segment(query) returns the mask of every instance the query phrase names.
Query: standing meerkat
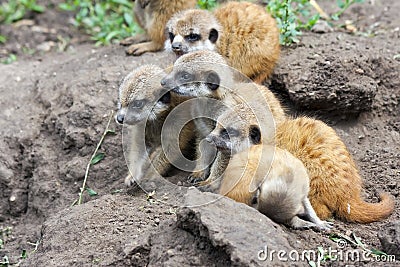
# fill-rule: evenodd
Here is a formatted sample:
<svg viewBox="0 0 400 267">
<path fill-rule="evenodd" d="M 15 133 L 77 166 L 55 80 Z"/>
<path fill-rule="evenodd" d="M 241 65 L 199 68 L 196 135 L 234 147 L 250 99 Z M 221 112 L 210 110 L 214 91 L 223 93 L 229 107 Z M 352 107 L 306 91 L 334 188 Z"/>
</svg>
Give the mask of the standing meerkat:
<svg viewBox="0 0 400 267">
<path fill-rule="evenodd" d="M 264 145 L 256 144 L 238 153 L 233 155 L 225 171 L 219 193 L 239 202 L 252 206 L 271 219 L 278 223 L 283 223 L 295 229 L 301 229 L 314 228 L 318 230 L 328 230 L 332 227 L 332 223 L 320 220 L 312 207 L 308 198 L 309 186 L 309 178 L 306 170 L 301 161 L 296 158 L 289 152 L 269 145 Z M 256 186 L 255 190 L 251 190 L 251 184 Z"/>
<path fill-rule="evenodd" d="M 279 35 L 279 30 L 274 19 L 268 14 L 264 8 L 256 4 L 245 2 L 228 2 L 215 10 L 213 13 L 205 10 L 188 10 L 177 13 L 168 21 L 167 26 L 169 38 L 165 43 L 165 47 L 167 51 L 173 51 L 178 56 L 187 53 L 199 50 L 208 50 L 215 51 L 222 55 L 232 67 L 238 70 L 245 75 L 256 82 L 261 83 L 271 74 L 280 54 Z"/>
<path fill-rule="evenodd" d="M 218 115 L 225 109 L 233 106 L 241 102 L 247 102 L 256 106 L 262 106 L 265 110 L 266 121 L 272 121 L 275 117 L 279 122 L 285 120 L 285 113 L 279 102 L 272 93 L 266 87 L 252 83 L 239 82 L 235 81 L 235 75 L 222 56 L 212 51 L 203 50 L 184 55 L 175 62 L 172 72 L 165 77 L 161 82 L 164 87 L 171 90 L 175 94 L 187 97 L 197 98 L 199 100 L 191 107 L 191 114 L 194 119 L 197 137 L 196 139 L 197 155 L 203 154 L 191 178 L 202 181 L 208 177 L 209 168 L 204 167 L 212 163 L 215 151 L 210 148 L 201 148 L 201 143 L 205 138 L 215 127 L 215 121 Z M 224 155 L 218 155 L 214 163 L 219 162 Z"/>
<path fill-rule="evenodd" d="M 162 69 L 154 65 L 145 65 L 134 70 L 125 77 L 119 88 L 119 109 L 116 115 L 116 122 L 127 125 L 127 137 L 124 141 L 127 151 L 127 158 L 130 174 L 125 179 L 125 184 L 129 186 L 135 181 L 140 181 L 146 173 L 149 167 L 149 157 L 155 150 L 158 155 L 152 155 L 152 163 L 155 170 L 163 177 L 171 166 L 170 161 L 165 154 L 175 154 L 175 150 L 185 151 L 192 137 L 191 123 L 187 125 L 181 130 L 177 143 L 172 135 L 171 139 L 163 140 L 163 144 L 162 149 L 158 149 L 161 145 L 161 134 L 164 122 L 171 110 L 182 102 L 182 98 L 171 94 L 169 91 L 161 87 L 160 81 L 166 74 Z"/>
<path fill-rule="evenodd" d="M 307 170 L 310 181 L 309 199 L 319 218 L 324 220 L 333 216 L 343 220 L 351 222 L 368 223 L 384 219 L 392 213 L 394 208 L 394 201 L 387 192 L 380 195 L 381 203 L 367 203 L 361 198 L 362 180 L 354 162 L 346 147 L 333 129 L 321 121 L 304 117 L 299 118 L 287 120 L 277 125 L 275 139 L 262 139 L 261 143 L 268 144 L 274 141 L 276 146 L 291 153 L 303 163 Z M 216 127 L 208 139 L 212 139 L 219 135 L 218 146 L 237 151 L 246 149 L 252 145 L 252 136 L 258 124 L 253 115 L 249 113 L 248 115 L 242 114 L 245 119 L 239 119 L 233 120 L 229 114 L 224 114 L 220 116 Z M 224 129 L 232 128 L 236 134 L 228 136 L 222 134 Z"/>
<path fill-rule="evenodd" d="M 134 15 L 136 21 L 142 29 L 144 29 L 145 33 L 136 35 L 128 38 L 120 42 L 120 44 L 130 46 L 126 49 L 126 53 L 130 55 L 138 56 L 146 52 L 153 52 L 162 50 L 166 39 L 165 30 L 165 26 L 167 22 L 176 12 L 191 8 L 194 8 L 197 2 L 196 0 L 176 0 L 172 1 L 168 0 L 137 0 L 134 7 Z"/>
</svg>

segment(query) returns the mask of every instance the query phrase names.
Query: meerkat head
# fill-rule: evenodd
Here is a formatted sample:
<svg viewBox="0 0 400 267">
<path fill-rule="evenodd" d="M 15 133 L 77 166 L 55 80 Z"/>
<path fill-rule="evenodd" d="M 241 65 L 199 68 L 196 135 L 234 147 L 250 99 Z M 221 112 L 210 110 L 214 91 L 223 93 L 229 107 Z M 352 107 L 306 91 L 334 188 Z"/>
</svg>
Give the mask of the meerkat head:
<svg viewBox="0 0 400 267">
<path fill-rule="evenodd" d="M 257 145 L 262 143 L 261 131 L 255 115 L 249 107 L 244 104 L 240 104 L 225 111 L 218 117 L 215 129 L 206 137 L 207 142 L 214 143 L 218 150 L 230 150 L 233 155 L 248 148 L 253 145 Z"/>
<path fill-rule="evenodd" d="M 168 51 L 173 51 L 178 57 L 187 53 L 200 50 L 207 50 L 216 51 L 216 44 L 220 35 L 222 27 L 211 12 L 204 10 L 194 10 L 186 10 L 175 14 L 168 22 L 166 26 L 167 33 L 168 35 L 165 44 L 165 49 Z"/>
<path fill-rule="evenodd" d="M 170 108 L 171 96 L 169 91 L 165 89 L 160 85 L 160 81 L 166 74 L 162 69 L 154 65 L 145 65 L 134 70 L 125 77 L 119 87 L 119 100 L 118 107 L 119 109 L 116 116 L 117 123 L 134 124 L 144 120 L 153 120 Z"/>
<path fill-rule="evenodd" d="M 199 51 L 187 54 L 179 58 L 174 64 L 172 72 L 161 80 L 161 85 L 179 95 L 191 97 L 208 97 L 218 99 L 222 99 L 231 87 L 233 76 L 230 68 L 222 56 L 215 52 L 207 51 Z"/>
</svg>

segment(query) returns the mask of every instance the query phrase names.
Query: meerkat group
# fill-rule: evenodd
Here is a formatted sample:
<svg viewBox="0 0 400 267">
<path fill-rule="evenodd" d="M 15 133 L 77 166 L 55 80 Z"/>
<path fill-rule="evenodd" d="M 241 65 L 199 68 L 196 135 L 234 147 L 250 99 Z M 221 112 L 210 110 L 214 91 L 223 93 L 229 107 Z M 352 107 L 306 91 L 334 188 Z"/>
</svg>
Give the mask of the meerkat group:
<svg viewBox="0 0 400 267">
<path fill-rule="evenodd" d="M 332 224 L 324 221 L 334 216 L 345 221 L 368 223 L 386 218 L 393 212 L 394 200 L 387 194 L 381 194 L 381 203 L 368 203 L 361 199 L 362 180 L 348 150 L 332 128 L 320 121 L 305 117 L 289 118 L 279 101 L 267 87 L 260 85 L 271 73 L 279 57 L 279 31 L 273 18 L 260 5 L 244 2 L 228 2 L 212 12 L 187 8 L 193 7 L 193 2 L 176 1 L 164 15 L 157 14 L 165 1 L 148 1 L 137 1 L 135 9 L 136 18 L 150 36 L 150 29 L 161 27 L 160 24 L 148 26 L 155 22 L 163 23 L 167 33 L 163 38 L 149 38 L 159 43 L 133 45 L 131 54 L 138 55 L 148 51 L 160 50 L 160 40 L 164 40 L 166 50 L 175 52 L 177 58 L 171 71 L 166 72 L 155 66 L 143 66 L 129 74 L 120 86 L 119 109 L 116 118 L 117 122 L 135 126 L 128 141 L 128 161 L 130 173 L 124 181 L 128 186 L 145 178 L 149 163 L 143 160 L 144 155 L 151 154 L 151 163 L 159 174 L 164 176 L 175 159 L 165 155 L 176 153 L 160 150 L 161 130 L 169 114 L 180 105 L 194 99 L 183 111 L 184 122 L 187 115 L 194 120 L 184 127 L 181 133 L 167 141 L 166 150 L 175 150 L 177 142 L 179 150 L 184 150 L 194 144 L 195 155 L 198 159 L 188 180 L 203 190 L 222 194 L 253 207 L 279 223 L 284 223 L 294 228 L 315 228 L 321 230 L 331 229 Z M 139 36 L 135 41 L 147 39 Z M 146 135 L 138 131 L 145 128 Z"/>
</svg>

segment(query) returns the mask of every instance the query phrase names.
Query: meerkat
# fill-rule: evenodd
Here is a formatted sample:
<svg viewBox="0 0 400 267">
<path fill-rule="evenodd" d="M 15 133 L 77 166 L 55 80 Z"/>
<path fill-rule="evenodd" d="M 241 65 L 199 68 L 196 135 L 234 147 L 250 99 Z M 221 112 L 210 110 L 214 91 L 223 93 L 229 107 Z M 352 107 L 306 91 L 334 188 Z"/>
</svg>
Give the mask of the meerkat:
<svg viewBox="0 0 400 267">
<path fill-rule="evenodd" d="M 134 7 L 134 16 L 136 21 L 142 29 L 144 29 L 145 33 L 137 35 L 127 38 L 119 43 L 128 47 L 125 52 L 129 55 L 138 56 L 146 52 L 153 52 L 162 50 L 166 39 L 165 26 L 172 15 L 179 11 L 191 8 L 194 8 L 197 2 L 196 0 L 177 0 L 173 1 L 165 0 L 137 0 Z"/>
<path fill-rule="evenodd" d="M 318 230 L 329 230 L 333 224 L 319 219 L 311 205 L 307 195 L 309 191 L 309 178 L 303 163 L 287 151 L 268 145 L 255 144 L 244 150 L 233 155 L 225 171 L 219 193 L 228 197 L 236 201 L 244 203 L 255 208 L 268 217 L 276 222 L 285 224 L 295 229 L 301 229 L 314 228 Z M 252 190 L 250 184 L 256 185 L 256 190 Z M 261 137 L 253 135 L 259 141 Z"/>
<path fill-rule="evenodd" d="M 260 107 L 264 105 L 265 110 L 264 115 L 266 121 L 271 121 L 275 118 L 279 122 L 285 120 L 286 116 L 284 111 L 276 97 L 266 87 L 253 83 L 239 82 L 235 81 L 235 76 L 223 57 L 217 53 L 211 51 L 203 50 L 184 55 L 175 62 L 172 72 L 167 75 L 161 82 L 164 87 L 171 90 L 175 94 L 187 97 L 192 97 L 198 99 L 191 109 L 191 114 L 194 119 L 197 135 L 196 144 L 198 155 L 203 155 L 199 161 L 195 171 L 191 176 L 194 180 L 203 181 L 208 177 L 210 169 L 208 166 L 212 163 L 215 156 L 215 152 L 209 144 L 202 142 L 205 138 L 215 127 L 215 121 L 218 115 L 225 109 L 235 105 L 239 102 L 246 102 Z M 219 153 L 213 163 L 219 165 L 215 162 L 226 162 L 226 156 Z"/>
<path fill-rule="evenodd" d="M 377 203 L 368 203 L 361 199 L 362 180 L 355 163 L 344 144 L 333 129 L 321 121 L 305 117 L 289 119 L 276 125 L 276 136 L 272 141 L 270 137 L 262 138 L 261 144 L 272 144 L 291 153 L 303 163 L 307 170 L 310 181 L 309 199 L 319 218 L 324 220 L 333 216 L 349 222 L 369 223 L 386 218 L 394 211 L 394 201 L 387 192 L 380 195 L 381 201 Z M 208 138 L 220 147 L 237 152 L 253 145 L 253 135 L 258 135 L 258 122 L 252 113 L 242 114 L 242 119 L 232 120 L 232 116 L 228 114 L 223 114 L 219 117 L 216 127 Z M 226 135 L 224 131 L 229 128 L 235 135 Z M 237 114 L 242 110 L 236 110 Z"/>
<path fill-rule="evenodd" d="M 201 50 L 208 50 L 215 51 L 222 55 L 226 59 L 230 66 L 238 70 L 245 75 L 256 82 L 261 83 L 271 74 L 280 54 L 279 35 L 279 30 L 274 19 L 268 14 L 264 8 L 256 4 L 245 2 L 227 2 L 216 9 L 213 13 L 205 10 L 196 10 L 192 9 L 183 11 L 176 14 L 169 20 L 166 26 L 168 32 L 169 38 L 165 43 L 165 49 L 168 51 L 173 51 L 178 57 L 186 53 Z"/>
<path fill-rule="evenodd" d="M 154 151 L 158 151 L 156 156 L 152 155 L 152 164 L 157 172 L 163 177 L 170 167 L 171 161 L 166 157 L 166 153 L 174 154 L 180 151 L 184 151 L 187 147 L 192 137 L 191 128 L 190 124 L 186 125 L 179 134 L 178 141 L 174 144 L 173 136 L 163 144 L 163 149 L 159 150 L 162 141 L 161 134 L 164 122 L 168 115 L 183 99 L 174 95 L 160 86 L 160 81 L 166 74 L 162 69 L 154 65 L 145 65 L 134 70 L 124 78 L 119 88 L 119 109 L 116 115 L 116 119 L 117 123 L 127 125 L 126 130 L 128 131 L 124 139 L 125 148 L 130 173 L 125 179 L 125 184 L 129 186 L 141 180 L 149 168 L 149 156 Z M 171 135 L 166 134 L 167 138 Z"/>
</svg>

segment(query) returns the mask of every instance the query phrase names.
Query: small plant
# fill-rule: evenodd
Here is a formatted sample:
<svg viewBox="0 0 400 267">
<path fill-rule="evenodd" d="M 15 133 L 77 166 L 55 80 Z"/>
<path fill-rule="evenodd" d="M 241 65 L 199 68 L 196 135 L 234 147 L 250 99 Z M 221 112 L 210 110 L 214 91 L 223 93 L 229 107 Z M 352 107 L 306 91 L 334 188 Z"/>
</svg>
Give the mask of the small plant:
<svg viewBox="0 0 400 267">
<path fill-rule="evenodd" d="M 6 64 L 10 64 L 16 61 L 17 60 L 17 56 L 15 54 L 11 53 L 8 56 L 8 57 L 1 61 L 1 63 Z"/>
<path fill-rule="evenodd" d="M 31 11 L 41 13 L 46 9 L 42 6 L 37 4 L 35 0 L 10 0 L 5 2 L 0 5 L 0 23 L 2 23 L 9 24 L 17 21 L 22 19 L 27 13 Z"/>
<path fill-rule="evenodd" d="M 74 25 L 83 29 L 87 34 L 91 35 L 91 38 L 96 41 L 96 45 L 109 44 L 115 40 L 119 40 L 133 35 L 139 32 L 140 30 L 139 26 L 134 22 L 133 15 L 133 5 L 132 1 L 126 0 L 93 1 L 89 0 L 67 0 L 66 2 L 59 5 L 59 8 L 66 11 L 72 11 L 76 12 Z"/>
<path fill-rule="evenodd" d="M 365 2 L 362 0 L 337 0 L 337 3 L 340 10 L 329 17 L 318 5 L 315 0 L 272 0 L 268 2 L 267 9 L 270 13 L 277 21 L 278 26 L 280 30 L 280 43 L 284 45 L 288 45 L 299 42 L 298 38 L 302 33 L 303 30 L 310 30 L 318 21 L 322 17 L 328 21 L 337 20 L 352 4 Z M 312 15 L 312 11 L 313 7 L 317 10 L 317 14 Z"/>
<path fill-rule="evenodd" d="M 363 0 L 337 0 L 337 4 L 340 9 L 339 11 L 331 15 L 331 19 L 336 20 L 338 20 L 341 15 L 352 5 L 356 3 L 361 3 L 365 1 Z"/>
<path fill-rule="evenodd" d="M 76 204 L 78 205 L 82 204 L 83 194 L 85 191 L 90 195 L 88 196 L 95 196 L 98 194 L 94 190 L 86 187 L 90 166 L 94 165 L 98 163 L 104 158 L 105 154 L 103 153 L 97 153 L 100 148 L 107 134 L 115 134 L 115 131 L 109 129 L 110 124 L 113 117 L 114 113 L 112 110 L 111 113 L 105 129 L 96 147 L 95 151 L 94 151 L 86 168 L 84 179 L 82 186 L 80 189 L 79 197 L 78 198 L 72 205 L 72 206 Z"/>
<path fill-rule="evenodd" d="M 216 8 L 217 4 L 218 6 L 217 0 L 198 0 L 197 5 L 200 9 L 212 10 L 212 9 Z"/>
</svg>

